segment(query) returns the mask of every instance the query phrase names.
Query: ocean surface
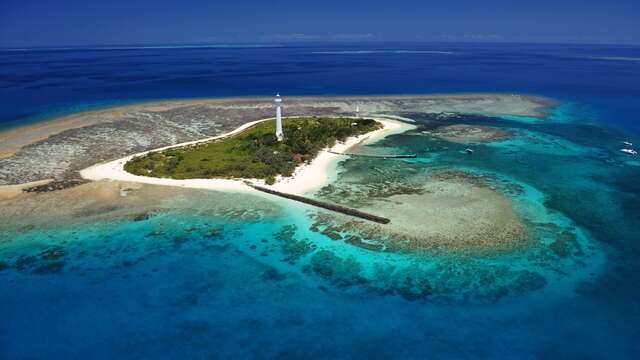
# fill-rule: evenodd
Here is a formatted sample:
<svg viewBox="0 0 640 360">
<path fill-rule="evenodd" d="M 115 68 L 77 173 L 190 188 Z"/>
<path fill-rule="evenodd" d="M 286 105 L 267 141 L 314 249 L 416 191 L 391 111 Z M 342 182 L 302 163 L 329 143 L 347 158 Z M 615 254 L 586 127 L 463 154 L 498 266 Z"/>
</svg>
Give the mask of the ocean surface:
<svg viewBox="0 0 640 360">
<path fill-rule="evenodd" d="M 623 141 L 640 142 L 640 46 L 479 44 L 366 44 L 253 46 L 65 48 L 0 50 L 0 127 L 36 122 L 57 114 L 141 100 L 227 96 L 322 95 L 502 92 L 547 96 L 559 102 L 543 119 L 508 116 L 414 116 L 417 128 L 359 147 L 358 151 L 372 154 L 417 153 L 417 159 L 397 160 L 353 157 L 337 164 L 335 181 L 314 196 L 350 206 L 385 207 L 385 202 L 370 202 L 374 193 L 410 215 L 428 208 L 427 193 L 415 190 L 416 185 L 446 191 L 450 182 L 465 190 L 480 183 L 508 202 L 533 238 L 536 245 L 507 252 L 464 252 L 447 248 L 418 253 L 403 244 L 395 251 L 378 251 L 375 242 L 353 242 L 356 231 L 336 228 L 339 219 L 325 219 L 307 206 L 269 198 L 201 191 L 175 196 L 141 218 L 107 218 L 97 221 L 70 219 L 42 226 L 0 227 L 0 359 L 179 359 L 316 359 L 640 359 L 640 159 L 618 152 Z M 474 156 L 465 153 L 466 146 L 431 136 L 434 127 L 453 123 L 498 127 L 517 134 L 506 141 L 474 145 Z"/>
<path fill-rule="evenodd" d="M 62 112 L 141 100 L 175 98 L 245 96 L 268 96 L 279 92 L 283 95 L 410 94 L 465 92 L 508 92 L 538 94 L 590 106 L 601 115 L 603 121 L 640 131 L 640 122 L 637 117 L 640 73 L 640 46 L 482 44 L 379 44 L 284 45 L 280 46 L 138 47 L 23 49 L 0 49 L 0 126 Z"/>
</svg>

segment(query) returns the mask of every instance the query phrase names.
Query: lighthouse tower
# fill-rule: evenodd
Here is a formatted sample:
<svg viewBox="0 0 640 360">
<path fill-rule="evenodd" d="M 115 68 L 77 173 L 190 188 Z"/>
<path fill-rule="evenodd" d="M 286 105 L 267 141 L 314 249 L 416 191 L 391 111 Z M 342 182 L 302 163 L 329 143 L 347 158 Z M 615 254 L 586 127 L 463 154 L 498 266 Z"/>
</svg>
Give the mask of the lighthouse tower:
<svg viewBox="0 0 640 360">
<path fill-rule="evenodd" d="M 280 142 L 284 139 L 282 127 L 281 110 L 282 100 L 280 97 L 279 92 L 276 96 L 275 100 L 276 108 L 276 136 Z"/>
</svg>

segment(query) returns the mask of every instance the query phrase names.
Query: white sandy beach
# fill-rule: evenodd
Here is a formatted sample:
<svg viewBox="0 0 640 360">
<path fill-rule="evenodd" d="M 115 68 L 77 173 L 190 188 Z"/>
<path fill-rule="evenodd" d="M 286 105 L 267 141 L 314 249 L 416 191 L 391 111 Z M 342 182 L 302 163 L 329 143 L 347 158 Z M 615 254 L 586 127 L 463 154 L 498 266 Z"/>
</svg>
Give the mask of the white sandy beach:
<svg viewBox="0 0 640 360">
<path fill-rule="evenodd" d="M 269 119 L 264 119 L 247 123 L 232 131 L 223 135 L 169 146 L 139 153 L 105 163 L 94 165 L 79 172 L 84 179 L 97 181 L 105 179 L 161 185 L 215 190 L 257 192 L 252 188 L 246 185 L 244 181 L 249 181 L 257 185 L 266 186 L 263 180 L 257 179 L 186 179 L 182 180 L 141 176 L 129 173 L 124 170 L 124 165 L 134 157 L 157 151 L 219 139 L 238 133 L 255 124 Z M 327 151 L 321 151 L 310 163 L 299 166 L 291 177 L 278 177 L 275 184 L 268 187 L 278 191 L 301 195 L 309 191 L 323 186 L 331 180 L 330 166 L 340 155 L 334 154 Z M 402 122 L 374 117 L 373 119 L 383 124 L 383 128 L 360 136 L 348 138 L 345 142 L 337 144 L 328 150 L 335 152 L 343 152 L 356 144 L 411 129 L 414 126 Z"/>
</svg>

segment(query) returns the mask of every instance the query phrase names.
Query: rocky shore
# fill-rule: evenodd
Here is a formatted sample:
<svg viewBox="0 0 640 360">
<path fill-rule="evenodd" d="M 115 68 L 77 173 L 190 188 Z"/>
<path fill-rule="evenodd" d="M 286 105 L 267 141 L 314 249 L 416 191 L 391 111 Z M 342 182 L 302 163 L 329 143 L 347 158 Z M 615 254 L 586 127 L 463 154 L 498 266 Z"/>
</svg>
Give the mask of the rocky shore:
<svg viewBox="0 0 640 360">
<path fill-rule="evenodd" d="M 25 192 L 40 193 L 61 190 L 79 185 L 87 182 L 81 179 L 63 179 L 61 180 L 53 181 L 49 183 L 25 188 L 21 190 Z"/>
</svg>

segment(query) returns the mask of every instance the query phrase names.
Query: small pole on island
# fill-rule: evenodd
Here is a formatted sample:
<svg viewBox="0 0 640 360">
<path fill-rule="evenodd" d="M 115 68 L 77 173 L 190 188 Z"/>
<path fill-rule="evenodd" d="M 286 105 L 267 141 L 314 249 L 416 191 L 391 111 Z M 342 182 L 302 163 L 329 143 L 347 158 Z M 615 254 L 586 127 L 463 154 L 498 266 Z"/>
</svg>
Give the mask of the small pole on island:
<svg viewBox="0 0 640 360">
<path fill-rule="evenodd" d="M 278 92 L 275 99 L 276 109 L 276 136 L 278 139 L 278 141 L 282 141 L 284 137 L 283 134 L 282 126 L 281 111 L 282 100 Z"/>
</svg>

